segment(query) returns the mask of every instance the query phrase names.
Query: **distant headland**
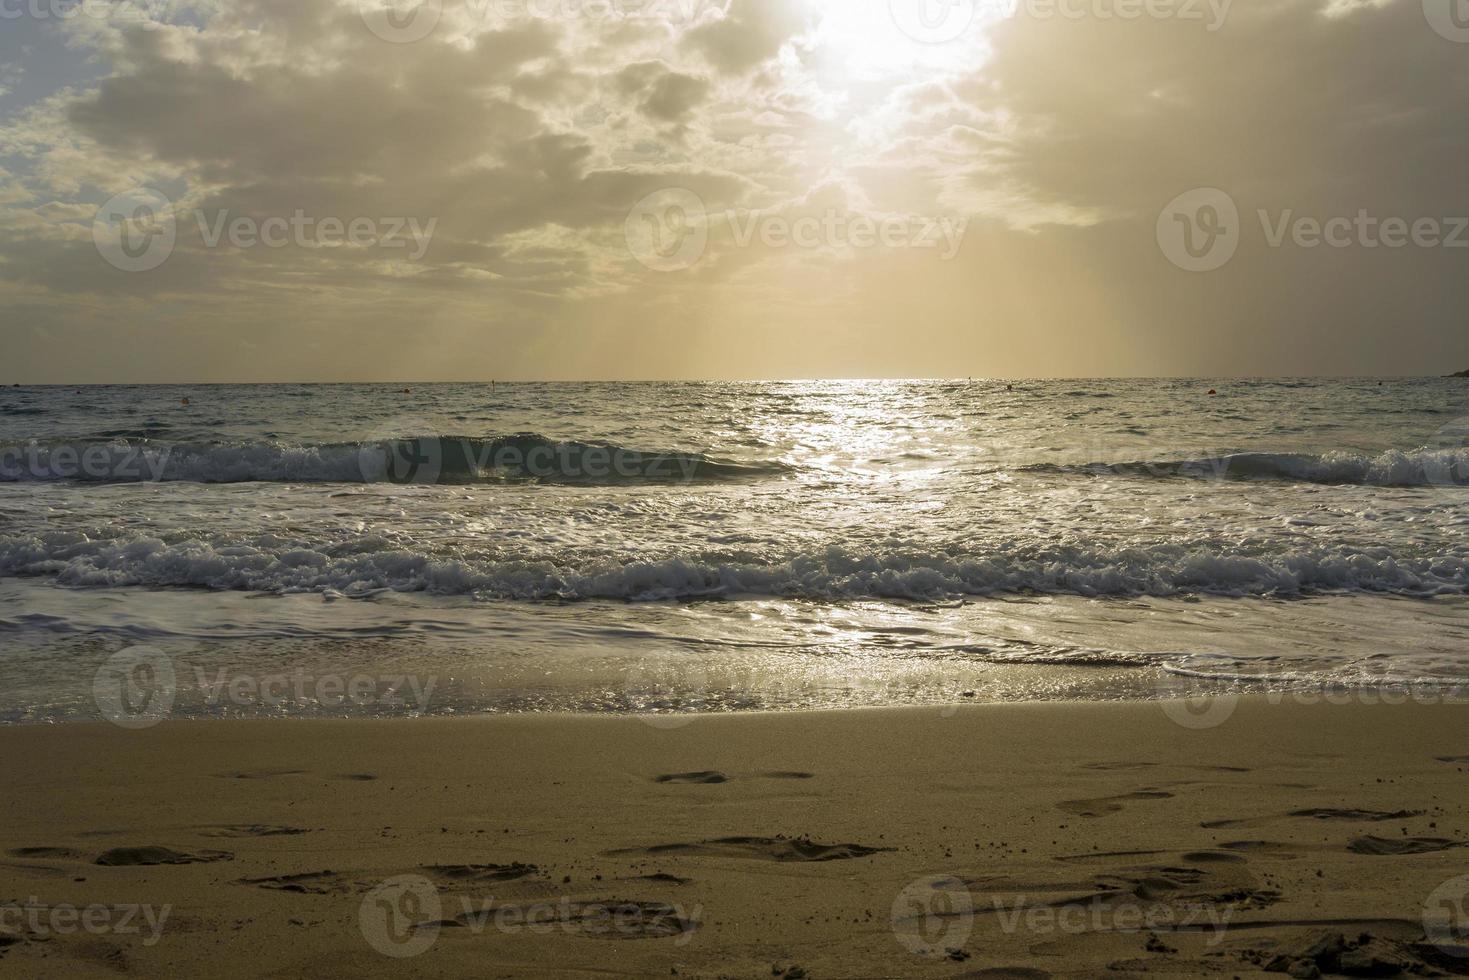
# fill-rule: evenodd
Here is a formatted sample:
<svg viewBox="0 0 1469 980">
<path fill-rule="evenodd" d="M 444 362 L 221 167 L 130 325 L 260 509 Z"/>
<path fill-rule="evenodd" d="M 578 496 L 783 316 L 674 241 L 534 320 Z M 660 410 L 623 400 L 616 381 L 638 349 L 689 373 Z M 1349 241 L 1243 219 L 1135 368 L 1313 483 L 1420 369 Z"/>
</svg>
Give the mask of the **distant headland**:
<svg viewBox="0 0 1469 980">
<path fill-rule="evenodd" d="M 1469 369 L 1464 371 L 1459 372 L 1446 376 L 1452 378 L 1469 378 Z"/>
</svg>

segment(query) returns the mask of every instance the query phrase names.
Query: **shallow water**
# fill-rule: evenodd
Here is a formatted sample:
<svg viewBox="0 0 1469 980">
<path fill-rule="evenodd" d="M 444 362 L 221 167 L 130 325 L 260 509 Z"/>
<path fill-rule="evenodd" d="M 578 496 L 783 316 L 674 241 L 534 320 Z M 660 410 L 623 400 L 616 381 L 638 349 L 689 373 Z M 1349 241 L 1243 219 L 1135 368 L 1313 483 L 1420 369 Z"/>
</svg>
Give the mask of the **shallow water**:
<svg viewBox="0 0 1469 980">
<path fill-rule="evenodd" d="M 163 649 L 178 667 L 176 714 L 302 714 L 405 710 L 364 699 L 333 705 L 315 687 L 283 699 L 208 696 L 211 677 L 411 675 L 435 690 L 414 711 L 715 709 L 1149 696 L 1186 677 L 1239 683 L 1454 684 L 1469 680 L 1469 418 L 1466 381 L 1129 381 L 495 385 L 14 388 L 0 394 L 0 720 L 45 720 L 95 716 L 92 679 L 104 659 L 137 643 Z"/>
</svg>

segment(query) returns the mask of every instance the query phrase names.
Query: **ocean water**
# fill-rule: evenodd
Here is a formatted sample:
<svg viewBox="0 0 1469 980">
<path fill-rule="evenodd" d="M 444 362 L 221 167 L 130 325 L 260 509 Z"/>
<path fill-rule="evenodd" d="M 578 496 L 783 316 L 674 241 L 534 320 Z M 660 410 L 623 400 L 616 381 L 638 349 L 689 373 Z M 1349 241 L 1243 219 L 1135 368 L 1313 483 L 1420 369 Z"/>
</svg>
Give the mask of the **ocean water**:
<svg viewBox="0 0 1469 980">
<path fill-rule="evenodd" d="M 442 713 L 547 710 L 678 712 L 1051 698 L 1157 697 L 1205 682 L 1244 690 L 1317 685 L 1457 690 L 1469 674 L 1469 380 L 1158 380 L 37 387 L 0 388 L 0 722 L 97 718 L 99 672 L 142 649 L 168 662 L 172 714 L 184 716 Z M 411 691 L 409 696 L 333 698 L 328 677 Z"/>
</svg>

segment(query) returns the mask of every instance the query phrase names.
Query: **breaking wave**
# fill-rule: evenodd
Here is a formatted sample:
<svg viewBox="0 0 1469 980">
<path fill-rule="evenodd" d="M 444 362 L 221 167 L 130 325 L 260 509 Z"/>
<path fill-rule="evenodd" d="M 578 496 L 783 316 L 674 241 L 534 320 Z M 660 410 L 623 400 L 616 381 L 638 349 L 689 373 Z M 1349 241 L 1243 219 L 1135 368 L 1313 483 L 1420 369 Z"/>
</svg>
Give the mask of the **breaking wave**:
<svg viewBox="0 0 1469 980">
<path fill-rule="evenodd" d="M 1322 454 L 1241 453 L 1181 461 L 1140 461 L 1069 466 L 1044 464 L 1022 467 L 1024 472 L 1223 480 L 1234 479 L 1276 480 L 1324 484 L 1411 487 L 1420 486 L 1469 487 L 1469 449 L 1455 446 L 1451 448 L 1423 448 L 1411 451 L 1388 451 L 1375 456 L 1341 451 Z"/>
</svg>

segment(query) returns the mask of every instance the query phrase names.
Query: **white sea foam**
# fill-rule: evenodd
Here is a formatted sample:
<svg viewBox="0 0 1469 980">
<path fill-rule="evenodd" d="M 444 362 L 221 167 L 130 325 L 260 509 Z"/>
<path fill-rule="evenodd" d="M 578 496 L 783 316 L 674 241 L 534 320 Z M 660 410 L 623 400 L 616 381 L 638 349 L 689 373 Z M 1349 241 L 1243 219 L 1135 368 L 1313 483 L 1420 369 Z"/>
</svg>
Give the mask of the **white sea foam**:
<svg viewBox="0 0 1469 980">
<path fill-rule="evenodd" d="M 1165 545 L 1114 552 L 1073 550 L 1027 558 L 982 554 L 967 558 L 850 552 L 840 548 L 763 563 L 713 561 L 699 555 L 649 560 L 568 562 L 564 559 L 495 561 L 437 557 L 406 550 L 368 550 L 381 542 L 349 542 L 325 552 L 303 547 L 217 544 L 198 539 L 166 541 L 151 536 L 89 541 L 73 535 L 24 536 L 0 535 L 0 574 L 50 576 L 65 586 L 179 586 L 252 591 L 362 594 L 377 590 L 528 600 L 620 599 L 641 601 L 738 596 L 772 596 L 812 599 L 921 599 L 1023 592 L 1088 596 L 1168 596 L 1198 594 L 1233 596 L 1293 596 L 1340 591 L 1425 596 L 1469 593 L 1469 559 L 1376 557 L 1334 548 L 1305 549 L 1268 556 L 1218 554 Z"/>
</svg>

